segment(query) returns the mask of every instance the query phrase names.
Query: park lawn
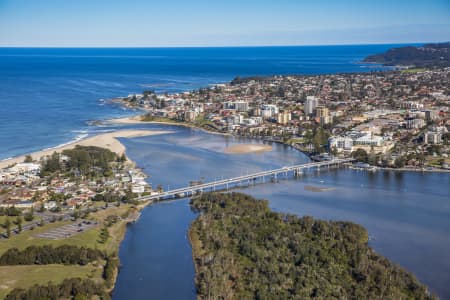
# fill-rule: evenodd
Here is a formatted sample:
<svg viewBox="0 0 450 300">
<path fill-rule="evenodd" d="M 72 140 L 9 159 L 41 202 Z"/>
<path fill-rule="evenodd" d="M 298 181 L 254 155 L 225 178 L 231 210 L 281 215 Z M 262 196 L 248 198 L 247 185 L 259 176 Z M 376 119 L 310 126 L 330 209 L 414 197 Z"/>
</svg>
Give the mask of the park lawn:
<svg viewBox="0 0 450 300">
<path fill-rule="evenodd" d="M 90 207 L 93 207 L 100 208 L 104 206 L 105 206 L 105 202 L 103 201 L 92 201 L 90 205 Z"/>
<path fill-rule="evenodd" d="M 305 139 L 303 138 L 292 138 L 290 139 L 289 139 L 287 143 L 290 144 L 300 143 L 304 143 L 305 141 Z"/>
<path fill-rule="evenodd" d="M 99 243 L 98 241 L 101 225 L 95 228 L 85 231 L 64 239 L 57 240 L 53 240 L 35 237 L 38 233 L 42 233 L 58 227 L 75 222 L 69 221 L 58 221 L 54 223 L 47 223 L 41 227 L 35 227 L 35 229 L 30 231 L 28 230 L 16 235 L 11 236 L 9 239 L 0 239 L 0 255 L 9 249 L 14 247 L 19 249 L 23 249 L 32 245 L 52 245 L 55 247 L 63 245 L 73 245 L 81 247 L 82 246 L 94 249 L 106 250 L 110 253 L 117 252 L 120 243 L 125 233 L 126 225 L 124 222 L 119 222 L 108 228 L 111 236 L 105 244 Z M 106 217 L 110 215 L 116 215 L 120 216 L 126 212 L 130 207 L 129 205 L 122 205 L 118 207 L 110 207 L 105 210 L 99 210 L 98 212 L 89 214 L 89 219 L 95 219 L 101 224 Z"/>
<path fill-rule="evenodd" d="M 125 221 L 120 221 L 107 228 L 111 237 L 108 240 L 105 244 L 98 243 L 98 249 L 106 250 L 109 253 L 113 253 L 118 251 L 120 242 L 121 242 L 125 234 L 126 229 L 126 225 L 127 225 Z M 105 210 L 100 210 L 95 213 L 90 213 L 90 218 L 96 219 L 97 221 L 102 222 L 109 216 L 112 215 L 123 216 L 131 207 L 131 205 L 122 204 L 118 207 L 114 206 L 109 208 Z M 96 229 L 96 240 L 98 239 L 100 227 Z"/>
<path fill-rule="evenodd" d="M 48 223 L 41 227 L 37 227 L 33 230 L 24 231 L 20 234 L 11 236 L 9 239 L 0 239 L 0 255 L 9 249 L 14 247 L 19 249 L 23 249 L 29 246 L 34 245 L 38 246 L 43 245 L 52 245 L 56 247 L 63 245 L 70 245 L 83 246 L 95 249 L 103 249 L 105 246 L 97 242 L 97 239 L 99 232 L 98 228 L 91 229 L 75 235 L 71 237 L 59 240 L 53 240 L 35 237 L 38 233 L 42 233 L 61 226 L 72 223 L 73 222 L 67 221 L 62 222 Z"/>
<path fill-rule="evenodd" d="M 13 216 L 0 216 L 0 225 L 3 225 L 7 219 L 9 219 L 11 223 L 11 228 L 16 228 L 17 226 L 15 223 L 17 219 L 17 217 Z M 22 220 L 22 226 L 23 226 L 27 224 L 31 223 L 34 221 L 30 221 L 28 222 L 23 219 L 23 216 L 21 216 Z M 0 232 L 2 232 L 6 230 L 2 227 L 1 229 L 0 227 Z"/>
<path fill-rule="evenodd" d="M 122 204 L 118 207 L 113 204 L 114 203 L 109 203 L 109 205 L 107 209 L 99 209 L 97 210 L 99 211 L 90 213 L 88 218 L 90 219 L 94 219 L 100 222 L 103 222 L 106 217 L 110 215 L 115 215 L 120 216 L 127 211 L 130 207 L 130 205 L 126 204 Z"/>
<path fill-rule="evenodd" d="M 450 164 L 450 158 L 436 157 L 431 156 L 427 156 L 427 160 L 428 164 L 436 167 L 440 167 L 441 165 L 440 161 L 441 161 L 443 158 L 446 163 Z"/>
<path fill-rule="evenodd" d="M 85 266 L 73 265 L 41 265 L 9 266 L 0 266 L 0 299 L 4 299 L 7 294 L 13 289 L 18 287 L 26 289 L 35 284 L 44 285 L 51 281 L 54 283 L 59 283 L 68 278 L 88 278 L 101 280 L 103 267 L 101 265 L 97 266 L 90 264 Z"/>
<path fill-rule="evenodd" d="M 4 224 L 7 219 L 10 219 L 11 222 L 15 221 L 16 217 L 0 216 L 0 224 Z"/>
<path fill-rule="evenodd" d="M 412 73 L 423 72 L 428 70 L 425 68 L 412 68 L 410 69 L 405 69 L 400 72 L 404 74 Z"/>
</svg>

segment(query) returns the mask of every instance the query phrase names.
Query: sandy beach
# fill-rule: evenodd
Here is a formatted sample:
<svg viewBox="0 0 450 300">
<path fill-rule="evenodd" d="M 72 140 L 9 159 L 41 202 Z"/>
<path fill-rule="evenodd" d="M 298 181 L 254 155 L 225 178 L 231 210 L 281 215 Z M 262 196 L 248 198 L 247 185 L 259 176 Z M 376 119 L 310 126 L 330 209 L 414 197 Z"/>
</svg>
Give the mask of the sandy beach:
<svg viewBox="0 0 450 300">
<path fill-rule="evenodd" d="M 96 135 L 91 137 L 62 146 L 35 152 L 30 154 L 34 160 L 38 160 L 44 156 L 50 155 L 54 152 L 60 152 L 64 150 L 73 148 L 77 145 L 86 146 L 95 146 L 100 147 L 107 148 L 116 153 L 120 155 L 126 151 L 126 147 L 115 138 L 131 138 L 136 137 L 172 133 L 168 131 L 140 130 L 121 130 L 113 132 Z M 23 162 L 25 155 L 24 155 L 0 161 L 0 168 L 4 168 L 12 164 L 16 163 Z"/>
<path fill-rule="evenodd" d="M 255 153 L 259 153 L 263 152 L 272 151 L 272 147 L 271 145 L 261 144 L 236 144 L 238 145 L 233 145 L 225 149 L 225 153 L 232 154 L 236 154 Z"/>
<path fill-rule="evenodd" d="M 105 123 L 114 124 L 134 124 L 147 123 L 151 123 L 149 122 L 143 121 L 141 120 L 142 116 L 141 115 L 137 115 L 137 116 L 126 117 L 122 118 L 117 118 L 104 121 Z"/>
</svg>

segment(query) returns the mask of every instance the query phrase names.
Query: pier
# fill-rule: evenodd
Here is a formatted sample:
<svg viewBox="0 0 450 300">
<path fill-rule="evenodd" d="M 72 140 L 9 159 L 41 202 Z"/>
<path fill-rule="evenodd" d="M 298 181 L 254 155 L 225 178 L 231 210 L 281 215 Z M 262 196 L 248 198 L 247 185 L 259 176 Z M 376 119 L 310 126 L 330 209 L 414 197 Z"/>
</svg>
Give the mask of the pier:
<svg viewBox="0 0 450 300">
<path fill-rule="evenodd" d="M 281 168 L 263 171 L 231 178 L 218 180 L 166 191 L 156 194 L 145 196 L 138 198 L 139 201 L 155 201 L 179 197 L 178 198 L 188 197 L 199 193 L 211 191 L 227 190 L 233 188 L 251 184 L 256 182 L 260 183 L 273 182 L 277 182 L 279 178 L 284 176 L 286 178 L 290 176 L 296 177 L 302 175 L 305 170 L 315 170 L 320 171 L 320 169 L 325 168 L 339 167 L 346 163 L 354 161 L 355 160 L 350 158 L 348 159 L 337 159 L 326 161 L 287 166 Z"/>
</svg>

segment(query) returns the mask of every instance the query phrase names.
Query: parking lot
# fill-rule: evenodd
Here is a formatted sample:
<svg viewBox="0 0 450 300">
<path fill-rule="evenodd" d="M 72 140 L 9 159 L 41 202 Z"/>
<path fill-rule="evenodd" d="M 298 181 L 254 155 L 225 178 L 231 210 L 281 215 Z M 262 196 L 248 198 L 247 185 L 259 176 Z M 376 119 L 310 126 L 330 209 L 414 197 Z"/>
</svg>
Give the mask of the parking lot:
<svg viewBox="0 0 450 300">
<path fill-rule="evenodd" d="M 45 232 L 38 234 L 34 237 L 54 240 L 58 240 L 68 238 L 96 227 L 97 226 L 97 222 L 86 220 L 81 220 L 71 224 L 66 225 L 56 228 L 55 228 Z"/>
</svg>

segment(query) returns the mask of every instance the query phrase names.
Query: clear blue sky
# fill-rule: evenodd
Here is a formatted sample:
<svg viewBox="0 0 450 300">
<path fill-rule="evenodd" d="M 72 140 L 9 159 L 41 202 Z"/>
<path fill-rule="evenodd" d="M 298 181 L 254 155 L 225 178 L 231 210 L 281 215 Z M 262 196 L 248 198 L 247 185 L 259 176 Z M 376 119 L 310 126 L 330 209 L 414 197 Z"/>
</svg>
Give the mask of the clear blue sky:
<svg viewBox="0 0 450 300">
<path fill-rule="evenodd" d="M 194 0 L 4 0 L 0 0 L 0 46 L 116 46 L 120 47 L 135 46 L 224 46 L 247 45 L 303 45 L 336 44 L 398 43 L 441 41 L 450 41 L 450 0 L 370 0 L 235 0 L 218 1 Z"/>
</svg>

